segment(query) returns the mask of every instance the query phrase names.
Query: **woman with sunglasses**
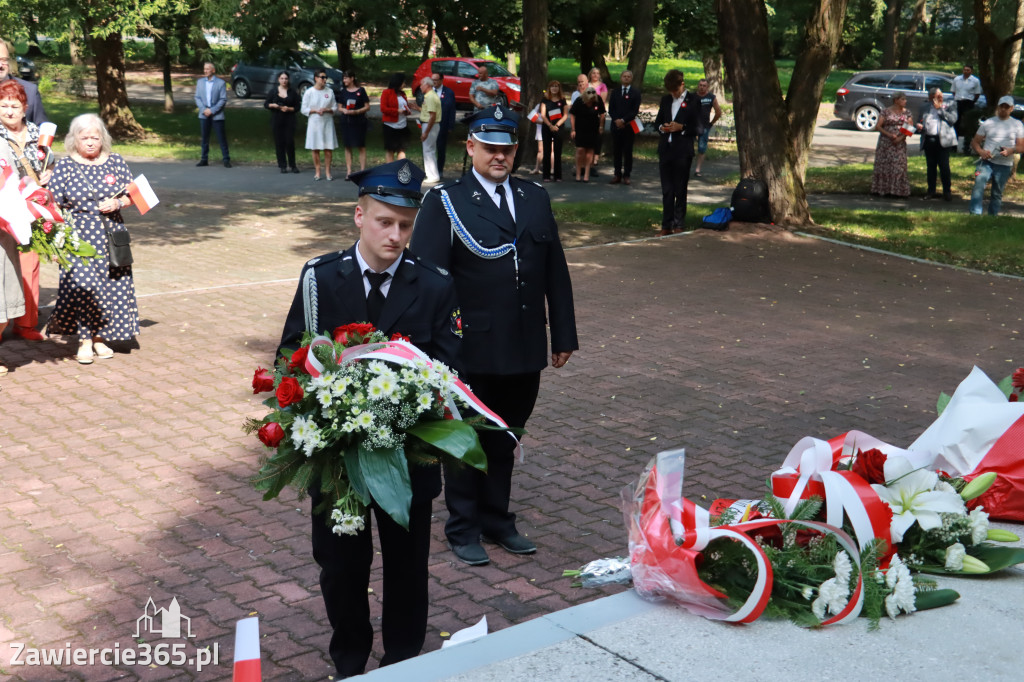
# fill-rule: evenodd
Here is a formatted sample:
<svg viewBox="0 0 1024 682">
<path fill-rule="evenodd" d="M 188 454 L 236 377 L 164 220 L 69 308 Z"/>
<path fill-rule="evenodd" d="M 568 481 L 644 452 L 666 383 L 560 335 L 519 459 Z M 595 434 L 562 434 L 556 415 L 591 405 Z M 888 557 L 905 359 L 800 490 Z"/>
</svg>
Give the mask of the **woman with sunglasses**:
<svg viewBox="0 0 1024 682">
<path fill-rule="evenodd" d="M 331 169 L 333 150 L 338 146 L 333 117 L 337 106 L 334 93 L 327 85 L 327 78 L 325 70 L 317 70 L 314 76 L 315 84 L 305 92 L 302 100 L 301 111 L 308 119 L 305 147 L 312 152 L 315 173 L 314 181 L 319 181 L 321 177 L 320 151 L 324 150 L 324 176 L 329 181 L 333 180 Z"/>
</svg>

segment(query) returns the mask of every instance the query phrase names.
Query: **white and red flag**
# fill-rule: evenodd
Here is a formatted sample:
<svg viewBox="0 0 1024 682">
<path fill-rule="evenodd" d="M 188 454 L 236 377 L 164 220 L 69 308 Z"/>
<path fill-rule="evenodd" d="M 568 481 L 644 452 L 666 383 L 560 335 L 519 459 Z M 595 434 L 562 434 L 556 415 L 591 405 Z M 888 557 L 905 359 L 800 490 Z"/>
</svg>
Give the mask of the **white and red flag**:
<svg viewBox="0 0 1024 682">
<path fill-rule="evenodd" d="M 40 147 L 51 148 L 55 137 L 57 128 L 55 123 L 49 122 L 45 122 L 39 126 L 39 136 L 37 146 Z"/>
<path fill-rule="evenodd" d="M 630 122 L 630 127 L 634 133 L 639 134 L 644 128 L 642 123 L 639 119 L 635 119 Z"/>
<path fill-rule="evenodd" d="M 235 637 L 233 672 L 232 682 L 262 682 L 261 670 L 258 617 L 252 617 L 237 621 Z"/>
<path fill-rule="evenodd" d="M 535 123 L 539 123 L 541 120 L 540 108 L 538 104 L 533 110 L 529 113 L 528 118 L 531 122 Z"/>
<path fill-rule="evenodd" d="M 134 204 L 142 215 L 143 215 L 160 202 L 150 184 L 144 175 L 139 175 L 125 190 L 131 198 Z"/>
</svg>

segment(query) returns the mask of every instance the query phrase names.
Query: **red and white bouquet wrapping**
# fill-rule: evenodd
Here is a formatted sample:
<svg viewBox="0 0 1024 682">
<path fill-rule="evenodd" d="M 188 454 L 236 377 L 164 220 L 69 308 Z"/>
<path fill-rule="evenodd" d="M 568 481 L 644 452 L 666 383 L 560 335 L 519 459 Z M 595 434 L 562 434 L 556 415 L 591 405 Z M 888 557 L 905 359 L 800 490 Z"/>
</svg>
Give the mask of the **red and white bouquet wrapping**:
<svg viewBox="0 0 1024 682">
<path fill-rule="evenodd" d="M 939 419 L 907 450 L 893 446 L 856 430 L 827 441 L 811 438 L 800 439 L 771 478 L 764 500 L 717 500 L 706 510 L 681 496 L 685 461 L 683 451 L 661 453 L 623 497 L 633 583 L 641 597 L 668 598 L 707 618 L 748 623 L 765 614 L 787 617 L 800 624 L 814 626 L 842 623 L 861 614 L 876 624 L 883 614 L 890 617 L 950 603 L 960 596 L 950 590 L 940 590 L 920 573 L 971 575 L 992 573 L 1024 561 L 1024 549 L 995 543 L 1020 541 L 1014 533 L 989 527 L 988 517 L 1008 518 L 1024 508 L 1024 462 L 1015 446 L 1024 409 L 976 368 L 948 402 Z M 1024 373 L 1021 369 L 1017 388 L 1024 391 Z"/>
</svg>

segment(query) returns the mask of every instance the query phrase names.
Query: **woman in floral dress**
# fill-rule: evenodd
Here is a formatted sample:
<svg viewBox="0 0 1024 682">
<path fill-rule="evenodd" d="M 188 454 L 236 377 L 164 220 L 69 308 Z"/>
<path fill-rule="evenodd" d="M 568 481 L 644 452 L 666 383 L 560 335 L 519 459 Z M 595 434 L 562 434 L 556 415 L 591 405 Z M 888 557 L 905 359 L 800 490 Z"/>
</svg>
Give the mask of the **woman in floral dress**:
<svg viewBox="0 0 1024 682">
<path fill-rule="evenodd" d="M 72 220 L 80 237 L 96 248 L 97 257 L 74 263 L 70 271 L 61 271 L 56 305 L 48 324 L 47 333 L 78 335 L 80 344 L 76 358 L 80 364 L 92 364 L 94 357 L 109 359 L 115 354 L 104 342 L 130 340 L 139 333 L 138 311 L 131 266 L 113 267 L 109 265 L 106 229 L 125 231 L 121 209 L 131 204 L 130 197 L 120 195 L 132 179 L 128 165 L 120 155 L 111 152 L 111 139 L 101 119 L 94 114 L 82 114 L 72 121 L 64 143 L 70 156 L 58 161 L 49 185 L 58 204 L 70 210 Z"/>
<path fill-rule="evenodd" d="M 877 144 L 871 190 L 872 194 L 885 196 L 906 197 L 910 196 L 910 190 L 907 167 L 907 135 L 900 131 L 902 127 L 913 131 L 912 117 L 906 108 L 907 99 L 904 93 L 895 93 L 892 106 L 882 112 L 875 128 L 880 134 Z"/>
</svg>

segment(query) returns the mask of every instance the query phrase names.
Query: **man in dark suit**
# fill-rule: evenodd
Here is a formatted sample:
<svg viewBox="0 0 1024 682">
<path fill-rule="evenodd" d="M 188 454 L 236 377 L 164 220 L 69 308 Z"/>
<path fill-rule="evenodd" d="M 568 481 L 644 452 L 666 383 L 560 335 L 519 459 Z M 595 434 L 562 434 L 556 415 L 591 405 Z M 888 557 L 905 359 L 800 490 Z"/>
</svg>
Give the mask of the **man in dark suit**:
<svg viewBox="0 0 1024 682">
<path fill-rule="evenodd" d="M 442 104 L 442 112 L 438 136 L 436 144 L 437 152 L 437 164 L 438 170 L 442 177 L 446 158 L 447 139 L 450 132 L 454 129 L 456 117 L 456 109 L 455 96 L 452 89 L 444 85 L 443 75 L 435 72 L 430 75 L 433 82 L 435 91 L 438 95 Z"/>
<path fill-rule="evenodd" d="M 426 260 L 452 272 L 462 312 L 464 378 L 478 397 L 511 426 L 524 427 L 537 398 L 541 371 L 550 357 L 552 366 L 561 368 L 578 347 L 570 276 L 547 193 L 537 184 L 510 176 L 516 151 L 518 116 L 501 105 L 478 110 L 471 119 L 467 149 L 473 168 L 462 178 L 437 186 L 427 193 L 415 227 L 411 248 Z M 490 561 L 480 539 L 496 543 L 512 553 L 531 554 L 537 547 L 518 532 L 509 504 L 515 442 L 505 433 L 480 434 L 489 467 L 486 474 L 467 467 L 445 467 L 445 499 L 450 514 L 444 531 L 457 558 L 472 566 Z M 549 357 L 546 322 L 550 322 L 551 343 Z"/>
<path fill-rule="evenodd" d="M 208 166 L 208 154 L 211 129 L 216 133 L 222 154 L 223 167 L 232 168 L 225 128 L 225 109 L 227 98 L 226 83 L 221 79 L 215 77 L 215 66 L 210 62 L 205 62 L 204 67 L 204 77 L 197 81 L 197 86 L 194 100 L 199 111 L 199 118 L 201 126 L 201 158 L 196 166 Z"/>
<path fill-rule="evenodd" d="M 38 125 L 48 121 L 37 86 L 33 83 L 16 77 L 17 67 L 16 55 L 13 55 L 6 42 L 0 37 L 0 82 L 9 78 L 13 79 L 24 88 L 27 99 L 25 114 L 26 120 Z"/>
<path fill-rule="evenodd" d="M 672 69 L 664 76 L 664 84 L 669 93 L 663 96 L 654 125 L 660 133 L 658 149 L 660 177 L 663 197 L 663 217 L 661 235 L 667 235 L 683 231 L 686 211 L 688 182 L 694 155 L 694 141 L 700 130 L 700 102 L 696 94 L 686 91 L 684 75 L 680 70 Z"/>
<path fill-rule="evenodd" d="M 401 160 L 354 174 L 349 178 L 361 188 L 354 218 L 361 237 L 352 248 L 314 258 L 306 264 L 282 334 L 281 349 L 298 349 L 303 331 L 328 332 L 344 324 L 369 321 L 386 334 L 401 333 L 431 357 L 457 368 L 460 342 L 455 286 L 447 273 L 422 262 L 406 250 L 421 197 L 420 188 L 425 173 L 406 160 Z M 432 500 L 441 492 L 441 475 L 439 466 L 410 465 L 412 496 L 408 531 L 402 528 L 375 504 L 370 504 L 376 521 L 383 564 L 382 666 L 417 656 L 424 642 L 428 607 L 428 565 Z M 320 585 L 333 632 L 329 652 L 340 677 L 362 674 L 371 651 L 373 636 L 368 599 L 368 588 L 373 552 L 369 513 L 365 520 L 366 528 L 354 536 L 334 534 L 327 523 L 329 512 L 312 516 L 312 545 L 314 558 L 321 568 Z M 321 502 L 318 489 L 310 488 L 312 508 Z"/>
<path fill-rule="evenodd" d="M 613 154 L 614 158 L 614 176 L 610 184 L 623 183 L 629 186 L 633 160 L 633 150 L 635 134 L 632 125 L 639 112 L 641 92 L 632 86 L 633 75 L 631 71 L 625 69 L 620 76 L 621 87 L 611 89 L 609 101 L 609 115 L 612 121 Z"/>
</svg>

